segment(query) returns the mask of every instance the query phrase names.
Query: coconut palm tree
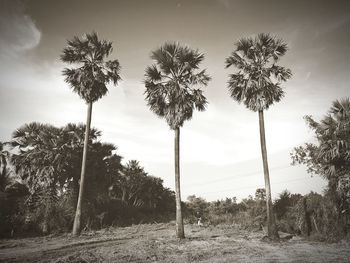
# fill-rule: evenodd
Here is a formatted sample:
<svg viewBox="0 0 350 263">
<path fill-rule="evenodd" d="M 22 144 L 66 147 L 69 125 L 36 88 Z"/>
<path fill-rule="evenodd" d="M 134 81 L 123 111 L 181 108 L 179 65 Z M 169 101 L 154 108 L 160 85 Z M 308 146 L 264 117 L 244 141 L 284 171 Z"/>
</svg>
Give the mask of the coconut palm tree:
<svg viewBox="0 0 350 263">
<path fill-rule="evenodd" d="M 236 68 L 235 72 L 229 76 L 228 84 L 230 95 L 233 99 L 240 103 L 242 102 L 248 109 L 258 113 L 259 119 L 261 148 L 263 164 L 266 193 L 267 216 L 268 222 L 268 236 L 271 238 L 278 238 L 278 234 L 272 209 L 271 191 L 267 155 L 264 122 L 264 110 L 266 110 L 275 103 L 280 101 L 284 95 L 284 91 L 281 86 L 281 83 L 289 79 L 292 75 L 290 70 L 276 64 L 287 51 L 287 46 L 282 40 L 268 34 L 260 34 L 254 38 L 253 37 L 240 39 L 235 45 L 235 49 L 225 62 L 227 68 L 232 66 Z"/>
<path fill-rule="evenodd" d="M 150 110 L 160 117 L 165 119 L 171 129 L 175 131 L 175 176 L 176 198 L 176 229 L 178 238 L 184 238 L 184 232 L 181 208 L 180 181 L 180 166 L 179 162 L 180 140 L 180 129 L 186 120 L 191 120 L 194 110 L 204 111 L 207 101 L 200 87 L 207 86 L 210 79 L 205 70 L 199 70 L 199 64 L 204 60 L 204 55 L 198 51 L 185 46 L 182 46 L 178 43 L 165 43 L 164 45 L 152 52 L 151 57 L 155 63 L 145 69 L 145 74 L 146 100 Z"/>
<path fill-rule="evenodd" d="M 68 46 L 62 51 L 61 60 L 69 64 L 73 64 L 76 67 L 70 68 L 65 68 L 63 74 L 65 77 L 65 81 L 70 84 L 71 88 L 88 104 L 87 116 L 84 145 L 79 194 L 77 205 L 76 214 L 73 227 L 73 235 L 79 235 L 81 228 L 81 221 L 82 201 L 84 190 L 85 171 L 86 167 L 87 151 L 88 141 L 91 121 L 92 107 L 93 103 L 105 95 L 108 90 L 106 84 L 112 82 L 116 85 L 120 79 L 120 65 L 118 60 L 105 60 L 112 53 L 112 43 L 105 40 L 100 40 L 95 32 L 85 35 L 81 38 L 75 37 L 71 40 L 68 41 Z"/>
</svg>

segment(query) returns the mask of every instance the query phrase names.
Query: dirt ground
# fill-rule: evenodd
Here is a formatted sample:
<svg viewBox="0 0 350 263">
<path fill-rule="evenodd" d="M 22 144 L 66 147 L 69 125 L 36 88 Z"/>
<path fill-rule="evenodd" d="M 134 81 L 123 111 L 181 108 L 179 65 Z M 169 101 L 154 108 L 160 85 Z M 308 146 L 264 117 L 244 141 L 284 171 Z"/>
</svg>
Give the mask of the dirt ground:
<svg viewBox="0 0 350 263">
<path fill-rule="evenodd" d="M 0 262 L 53 262 L 58 263 L 85 262 L 177 262 L 181 263 L 190 262 L 292 262 L 350 262 L 350 243 L 346 242 L 332 243 L 313 242 L 297 237 L 277 242 L 263 240 L 264 232 L 248 232 L 233 226 L 202 227 L 190 225 L 185 226 L 186 239 L 178 240 L 175 236 L 175 224 L 158 224 L 140 225 L 129 227 L 104 229 L 99 231 L 83 233 L 80 237 L 74 238 L 67 234 L 66 235 L 18 239 L 0 240 Z"/>
</svg>

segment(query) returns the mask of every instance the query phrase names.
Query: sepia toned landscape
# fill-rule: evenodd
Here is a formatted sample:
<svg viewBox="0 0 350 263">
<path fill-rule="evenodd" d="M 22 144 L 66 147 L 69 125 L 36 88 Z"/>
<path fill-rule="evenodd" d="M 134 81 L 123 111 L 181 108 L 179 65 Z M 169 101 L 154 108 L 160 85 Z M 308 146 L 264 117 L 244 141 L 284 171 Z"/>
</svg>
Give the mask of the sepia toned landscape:
<svg viewBox="0 0 350 263">
<path fill-rule="evenodd" d="M 82 1 L 0 0 L 0 262 L 350 262 L 350 99 L 349 95 L 350 67 L 350 6 L 347 1 L 260 1 L 218 0 Z"/>
</svg>

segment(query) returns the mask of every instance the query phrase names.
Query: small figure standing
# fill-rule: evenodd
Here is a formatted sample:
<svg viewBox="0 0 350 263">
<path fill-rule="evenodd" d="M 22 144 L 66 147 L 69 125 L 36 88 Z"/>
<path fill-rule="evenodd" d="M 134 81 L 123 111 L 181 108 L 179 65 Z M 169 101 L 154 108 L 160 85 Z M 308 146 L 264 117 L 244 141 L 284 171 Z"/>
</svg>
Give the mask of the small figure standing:
<svg viewBox="0 0 350 263">
<path fill-rule="evenodd" d="M 198 226 L 202 227 L 203 226 L 202 219 L 200 216 L 198 219 L 198 224 L 197 222 Z"/>
<path fill-rule="evenodd" d="M 202 217 L 200 212 L 198 210 L 196 213 L 197 225 L 199 226 L 203 226 Z"/>
</svg>

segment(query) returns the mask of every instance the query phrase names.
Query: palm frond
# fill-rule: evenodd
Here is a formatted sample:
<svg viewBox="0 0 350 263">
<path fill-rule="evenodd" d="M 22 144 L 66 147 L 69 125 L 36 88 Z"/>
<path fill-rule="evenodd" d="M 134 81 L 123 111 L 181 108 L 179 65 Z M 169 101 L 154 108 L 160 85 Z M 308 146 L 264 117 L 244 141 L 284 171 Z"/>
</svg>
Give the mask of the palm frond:
<svg viewBox="0 0 350 263">
<path fill-rule="evenodd" d="M 112 81 L 116 86 L 121 79 L 120 74 L 121 68 L 120 64 L 118 60 L 115 60 L 111 61 L 107 61 L 106 63 L 107 79 L 108 81 Z"/>
<path fill-rule="evenodd" d="M 65 77 L 65 81 L 70 84 L 71 88 L 83 99 L 88 102 L 92 102 L 96 101 L 105 95 L 108 91 L 106 84 L 112 82 L 116 85 L 121 80 L 120 73 L 121 68 L 118 60 L 105 61 L 112 51 L 112 43 L 105 40 L 99 40 L 98 36 L 96 32 L 92 32 L 91 34 L 86 34 L 81 38 L 75 37 L 71 40 L 68 41 L 68 46 L 63 51 L 61 55 L 61 60 L 70 64 L 76 64 L 77 66 L 73 68 L 65 68 L 62 73 Z"/>
<path fill-rule="evenodd" d="M 275 64 L 277 60 L 287 52 L 287 46 L 282 40 L 268 34 L 260 34 L 254 38 L 242 38 L 235 44 L 236 48 L 225 61 L 225 68 L 233 66 L 237 71 L 233 74 L 229 75 L 228 88 L 232 98 L 239 102 L 243 102 L 245 106 L 254 111 L 267 109 L 273 104 L 280 101 L 284 95 L 284 91 L 281 87 L 281 83 L 289 79 L 292 75 L 291 70 Z"/>
<path fill-rule="evenodd" d="M 193 89 L 194 86 L 207 86 L 211 78 L 204 70 L 199 71 L 199 66 L 205 56 L 197 50 L 193 50 L 186 46 L 180 46 L 179 43 L 166 43 L 151 53 L 151 57 L 155 63 L 145 69 L 145 78 L 144 82 L 146 88 L 145 93 L 147 103 L 151 110 L 161 118 L 165 118 L 169 126 L 174 129 L 183 125 L 184 121 L 191 119 L 194 109 L 201 111 L 205 109 L 207 102 L 205 97 L 200 89 Z"/>
<path fill-rule="evenodd" d="M 152 66 L 148 66 L 145 71 L 145 76 L 147 80 L 154 82 L 158 82 L 162 80 L 162 75 L 160 71 L 158 70 L 156 65 L 150 65 Z"/>
<path fill-rule="evenodd" d="M 204 111 L 206 109 L 206 105 L 208 104 L 206 97 L 203 95 L 203 91 L 199 89 L 195 89 L 193 92 L 193 96 L 194 104 L 197 110 L 200 111 Z"/>
</svg>

